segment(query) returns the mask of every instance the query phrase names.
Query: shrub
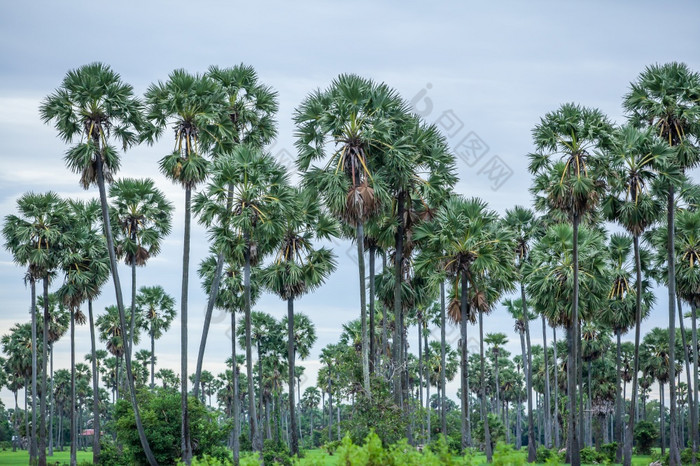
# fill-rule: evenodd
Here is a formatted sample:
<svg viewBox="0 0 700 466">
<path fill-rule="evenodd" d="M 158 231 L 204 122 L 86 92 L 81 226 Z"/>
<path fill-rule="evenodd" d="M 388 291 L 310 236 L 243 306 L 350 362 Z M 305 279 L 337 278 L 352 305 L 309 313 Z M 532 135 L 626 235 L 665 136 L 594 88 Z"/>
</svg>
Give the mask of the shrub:
<svg viewBox="0 0 700 466">
<path fill-rule="evenodd" d="M 494 414 L 488 413 L 489 431 L 491 439 L 492 452 L 495 448 L 495 445 L 499 442 L 503 442 L 505 439 L 505 428 L 499 416 Z M 479 421 L 476 426 L 474 433 L 475 433 L 475 438 L 483 445 L 485 445 L 484 425 L 483 422 Z"/>
<path fill-rule="evenodd" d="M 600 449 L 600 454 L 603 455 L 605 460 L 609 461 L 610 463 L 614 463 L 616 458 L 616 454 L 618 446 L 618 442 L 610 442 L 612 443 L 603 444 Z"/>
<path fill-rule="evenodd" d="M 551 458 L 559 456 L 556 450 L 548 449 L 544 445 L 540 445 L 537 449 L 536 456 L 536 463 L 544 463 Z"/>
<path fill-rule="evenodd" d="M 336 451 L 342 442 L 335 440 L 325 443 L 322 447 L 322 449 L 328 453 L 328 455 L 333 456 Z"/>
<path fill-rule="evenodd" d="M 284 466 L 292 466 L 292 463 L 289 450 L 285 442 L 277 442 L 271 438 L 264 441 L 263 448 L 263 462 L 267 465 L 278 464 Z"/>
<path fill-rule="evenodd" d="M 499 442 L 496 446 L 493 457 L 493 466 L 523 466 L 527 464 L 527 452 L 515 450 L 512 445 Z"/>
<path fill-rule="evenodd" d="M 592 464 L 596 464 L 604 461 L 604 456 L 600 453 L 596 451 L 593 447 L 585 447 L 580 450 L 580 457 L 581 463 Z"/>
<path fill-rule="evenodd" d="M 657 428 L 651 421 L 641 421 L 634 427 L 634 439 L 635 441 L 637 454 L 643 455 L 647 455 L 651 454 L 651 450 L 659 435 Z"/>
<path fill-rule="evenodd" d="M 684 464 L 692 464 L 693 462 L 693 453 L 692 448 L 686 448 L 681 451 L 681 463 Z M 700 455 L 698 455 L 698 459 L 700 459 Z"/>
<path fill-rule="evenodd" d="M 114 443 L 110 437 L 102 436 L 100 440 L 100 450 L 99 463 L 97 464 L 108 466 L 128 466 L 134 463 L 133 458 L 129 451 L 123 451 Z"/>
<path fill-rule="evenodd" d="M 405 436 L 407 421 L 400 407 L 395 404 L 389 385 L 383 378 L 374 378 L 372 386 L 372 395 L 371 399 L 361 394 L 356 401 L 354 414 L 349 420 L 343 421 L 343 427 L 348 431 L 353 442 L 357 445 L 362 444 L 370 433 L 372 429 L 380 439 L 384 447 L 395 443 Z"/>
</svg>

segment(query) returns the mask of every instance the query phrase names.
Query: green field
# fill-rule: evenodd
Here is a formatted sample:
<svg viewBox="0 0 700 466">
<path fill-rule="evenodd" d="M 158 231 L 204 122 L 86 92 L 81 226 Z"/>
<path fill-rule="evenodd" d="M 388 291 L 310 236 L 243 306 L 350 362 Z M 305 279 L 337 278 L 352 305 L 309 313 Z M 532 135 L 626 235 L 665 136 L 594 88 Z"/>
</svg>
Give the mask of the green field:
<svg viewBox="0 0 700 466">
<path fill-rule="evenodd" d="M 0 451 L 0 465 L 27 465 L 29 461 L 29 456 L 27 451 L 21 450 L 14 452 L 10 450 Z M 66 465 L 70 464 L 70 451 L 67 447 L 63 452 L 54 450 L 54 456 L 47 456 L 47 464 L 52 465 Z M 92 451 L 77 451 L 77 459 L 78 463 L 85 461 L 92 462 Z"/>
</svg>

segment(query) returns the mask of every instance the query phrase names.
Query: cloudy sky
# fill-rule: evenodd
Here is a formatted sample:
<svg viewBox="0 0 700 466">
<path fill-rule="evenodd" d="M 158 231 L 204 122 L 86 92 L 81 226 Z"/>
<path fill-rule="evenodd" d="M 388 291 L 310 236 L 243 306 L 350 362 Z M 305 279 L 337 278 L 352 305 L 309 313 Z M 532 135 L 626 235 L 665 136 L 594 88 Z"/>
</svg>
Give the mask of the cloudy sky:
<svg viewBox="0 0 700 466">
<path fill-rule="evenodd" d="M 280 92 L 279 137 L 270 151 L 286 163 L 294 156 L 292 110 L 313 89 L 326 86 L 338 74 L 351 72 L 388 83 L 414 104 L 416 111 L 442 128 L 458 156 L 459 194 L 483 197 L 497 211 L 530 201 L 526 154 L 532 150 L 530 131 L 543 114 L 568 101 L 600 108 L 618 123 L 624 120 L 620 102 L 630 83 L 649 64 L 679 60 L 700 71 L 700 4 L 694 2 L 619 1 L 563 2 L 556 1 L 496 2 L 337 1 L 333 2 L 123 1 L 117 2 L 2 2 L 0 9 L 0 153 L 0 217 L 15 213 L 16 199 L 26 191 L 43 192 L 53 190 L 66 197 L 96 198 L 96 189 L 84 191 L 62 161 L 65 147 L 51 127 L 42 124 L 38 116 L 39 102 L 59 85 L 66 71 L 97 60 L 110 64 L 141 95 L 152 81 L 164 80 L 174 68 L 203 73 L 210 65 L 229 66 L 242 62 L 254 66 L 263 82 Z M 161 254 L 138 272 L 138 285 L 163 285 L 171 295 L 179 297 L 184 193 L 158 173 L 157 161 L 171 149 L 170 139 L 149 147 L 137 147 L 123 154 L 120 177 L 152 177 L 176 207 L 173 232 L 166 240 Z M 328 283 L 313 295 L 299 300 L 296 310 L 307 313 L 316 324 L 318 339 L 307 365 L 307 385 L 315 383 L 320 348 L 338 339 L 343 323 L 359 316 L 357 275 L 349 242 L 334 245 L 341 264 Z M 29 290 L 23 286 L 22 271 L 4 249 L 0 253 L 0 335 L 15 323 L 29 321 Z M 215 313 L 204 366 L 215 374 L 222 370 L 230 347 L 226 316 Z M 190 367 L 194 369 L 206 298 L 195 278 L 190 289 Z M 168 333 L 155 344 L 160 365 L 179 371 L 180 331 L 178 318 Z M 506 331 L 511 337 L 509 349 L 517 354 L 520 345 L 505 311 L 499 308 L 486 322 L 486 331 Z M 193 271 L 208 250 L 203 228 L 194 227 L 191 260 Z M 281 318 L 287 307 L 274 296 L 264 296 L 256 308 Z M 643 329 L 663 324 L 665 299 L 660 289 L 659 300 Z M 69 340 L 56 343 L 56 368 L 69 366 Z M 87 327 L 77 329 L 77 359 L 90 351 Z M 96 306 L 98 313 L 114 302 L 113 288 L 106 287 Z M 12 406 L 11 395 L 5 388 L 0 394 L 6 405 Z M 533 343 L 541 343 L 541 332 L 533 331 Z"/>
</svg>

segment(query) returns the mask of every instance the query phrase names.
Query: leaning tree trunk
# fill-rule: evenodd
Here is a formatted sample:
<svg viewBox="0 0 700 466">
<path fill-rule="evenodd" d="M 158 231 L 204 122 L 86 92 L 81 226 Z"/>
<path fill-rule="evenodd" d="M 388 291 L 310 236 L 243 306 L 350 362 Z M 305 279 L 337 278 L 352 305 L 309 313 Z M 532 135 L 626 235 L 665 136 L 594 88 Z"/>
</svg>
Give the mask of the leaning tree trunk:
<svg viewBox="0 0 700 466">
<path fill-rule="evenodd" d="M 93 427 L 94 431 L 93 440 L 93 464 L 98 464 L 100 453 L 100 437 L 101 433 L 99 411 L 99 396 L 95 394 L 99 394 L 99 376 L 97 368 L 96 354 L 95 333 L 94 321 L 93 316 L 92 299 L 88 299 L 88 309 L 90 330 L 91 348 L 91 362 L 93 375 L 92 379 L 93 389 Z"/>
<path fill-rule="evenodd" d="M 669 362 L 669 387 L 670 409 L 670 431 L 669 462 L 670 466 L 674 466 L 681 465 L 679 446 L 676 428 L 677 407 L 676 398 L 675 363 L 675 317 L 676 285 L 675 262 L 674 251 L 675 253 L 675 213 L 674 190 L 673 186 L 670 186 L 668 195 L 667 216 L 668 233 L 667 252 L 668 280 L 669 312 Z"/>
<path fill-rule="evenodd" d="M 551 448 L 551 409 L 550 405 L 551 401 L 550 395 L 551 393 L 551 389 L 549 373 L 549 360 L 547 342 L 547 335 L 545 318 L 544 314 L 541 315 L 542 327 L 544 356 L 545 374 L 544 407 L 544 443 L 546 448 Z"/>
<path fill-rule="evenodd" d="M 288 343 L 287 347 L 288 355 L 289 377 L 289 405 L 290 429 L 291 433 L 290 450 L 291 455 L 295 455 L 299 452 L 297 423 L 295 405 L 295 392 L 294 390 L 295 376 L 294 372 L 295 368 L 294 321 L 294 300 L 291 296 L 287 301 L 288 307 L 288 312 L 287 316 L 288 320 Z"/>
<path fill-rule="evenodd" d="M 462 410 L 461 441 L 462 450 L 470 446 L 470 425 L 468 399 L 468 362 L 467 339 L 467 311 L 468 313 L 467 276 L 464 270 L 461 275 L 460 321 L 461 343 L 460 341 L 461 351 L 461 405 Z M 445 390 L 445 385 L 442 389 Z"/>
<path fill-rule="evenodd" d="M 445 393 L 446 375 L 445 371 L 446 361 L 446 316 L 445 293 L 445 287 L 444 280 L 441 280 L 440 287 L 441 311 L 440 319 L 441 325 L 441 358 L 440 381 L 440 385 L 442 388 L 442 392 L 440 398 L 441 426 L 442 435 L 447 436 L 446 411 L 445 400 Z"/>
<path fill-rule="evenodd" d="M 579 324 L 578 311 L 579 288 L 578 281 L 579 268 L 578 247 L 579 215 L 574 213 L 573 224 L 573 252 L 574 284 L 572 308 L 572 321 L 569 325 L 567 331 L 568 345 L 567 384 L 568 382 L 567 393 L 569 401 L 568 426 L 568 446 L 566 454 L 567 461 L 574 465 L 580 464 L 580 457 L 578 431 L 577 425 L 578 419 L 576 401 L 577 375 L 577 333 Z"/>
<path fill-rule="evenodd" d="M 492 461 L 492 453 L 491 437 L 489 428 L 489 424 L 486 406 L 486 394 L 485 371 L 485 363 L 483 343 L 483 312 L 479 310 L 479 321 L 480 343 L 480 352 L 481 398 L 481 414 L 484 432 L 485 454 L 489 463 Z"/>
<path fill-rule="evenodd" d="M 75 309 L 71 309 L 70 332 L 71 354 L 71 386 L 70 435 L 71 444 L 70 449 L 70 466 L 77 466 L 77 440 L 78 442 L 76 424 L 76 398 L 75 375 Z"/>
<path fill-rule="evenodd" d="M 238 466 L 240 459 L 240 433 L 239 428 L 240 406 L 238 380 L 238 373 L 236 349 L 236 338 L 235 340 L 236 331 L 235 312 L 231 311 L 231 327 L 232 367 L 233 389 L 233 439 L 232 444 L 234 465 Z"/>
<path fill-rule="evenodd" d="M 358 265 L 360 288 L 360 303 L 361 327 L 362 335 L 361 339 L 362 349 L 362 360 L 363 386 L 367 397 L 371 399 L 369 359 L 369 349 L 366 302 L 365 277 L 364 248 L 364 233 L 363 224 L 360 220 L 357 225 L 356 230 L 356 236 L 358 261 Z"/>
<path fill-rule="evenodd" d="M 40 400 L 40 416 L 41 416 L 39 428 L 40 428 L 38 448 L 39 452 L 38 460 L 39 466 L 46 466 L 46 416 L 47 384 L 48 334 L 49 312 L 49 291 L 48 276 L 44 276 L 42 281 L 43 287 L 43 302 L 44 306 L 43 313 L 43 334 L 42 357 L 41 367 L 42 371 L 41 397 Z"/>
<path fill-rule="evenodd" d="M 96 154 L 96 169 L 103 223 L 111 269 L 120 321 L 120 329 L 122 333 L 123 345 L 127 347 L 126 323 L 122 293 L 119 277 L 109 214 L 108 209 L 101 153 Z M 158 464 L 150 448 L 149 443 L 144 430 L 136 398 L 134 383 L 132 373 L 131 358 L 127 356 L 126 361 L 127 381 L 129 389 L 131 402 L 135 417 L 135 422 L 141 445 L 144 450 L 144 453 L 150 465 L 153 466 Z M 182 379 L 186 380 L 187 376 L 183 376 Z"/>
<path fill-rule="evenodd" d="M 526 296 L 524 284 L 521 281 L 520 285 L 522 309 L 524 322 L 527 356 L 527 358 L 523 358 L 523 362 L 526 366 L 526 383 L 527 395 L 528 417 L 528 462 L 534 462 L 536 459 L 536 451 L 534 425 L 533 408 L 532 400 L 533 396 L 532 377 L 532 364 L 531 341 L 529 326 L 529 318 L 526 301 Z"/>
<path fill-rule="evenodd" d="M 245 258 L 244 272 L 245 318 L 246 365 L 247 369 L 248 397 L 249 404 L 250 436 L 253 450 L 258 452 L 261 457 L 262 453 L 262 442 L 257 421 L 253 372 L 252 344 L 251 339 L 251 290 L 250 275 L 251 271 L 250 242 L 249 233 L 244 233 L 245 243 L 245 250 L 244 254 Z"/>
</svg>

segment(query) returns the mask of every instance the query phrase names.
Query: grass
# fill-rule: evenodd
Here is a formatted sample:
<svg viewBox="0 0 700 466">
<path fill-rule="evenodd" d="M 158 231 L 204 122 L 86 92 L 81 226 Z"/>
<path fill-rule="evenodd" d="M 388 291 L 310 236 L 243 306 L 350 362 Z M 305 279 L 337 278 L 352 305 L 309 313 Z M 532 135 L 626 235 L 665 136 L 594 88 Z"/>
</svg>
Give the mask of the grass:
<svg viewBox="0 0 700 466">
<path fill-rule="evenodd" d="M 27 451 L 23 450 L 18 450 L 14 452 L 11 450 L 6 450 L 4 451 L 0 451 L 0 465 L 27 465 L 29 462 L 29 456 Z M 63 452 L 54 450 L 54 456 L 47 456 L 47 465 L 70 465 L 70 449 L 66 448 Z M 77 453 L 77 462 L 80 463 L 84 461 L 92 463 L 92 450 L 82 451 L 78 450 Z"/>
</svg>

